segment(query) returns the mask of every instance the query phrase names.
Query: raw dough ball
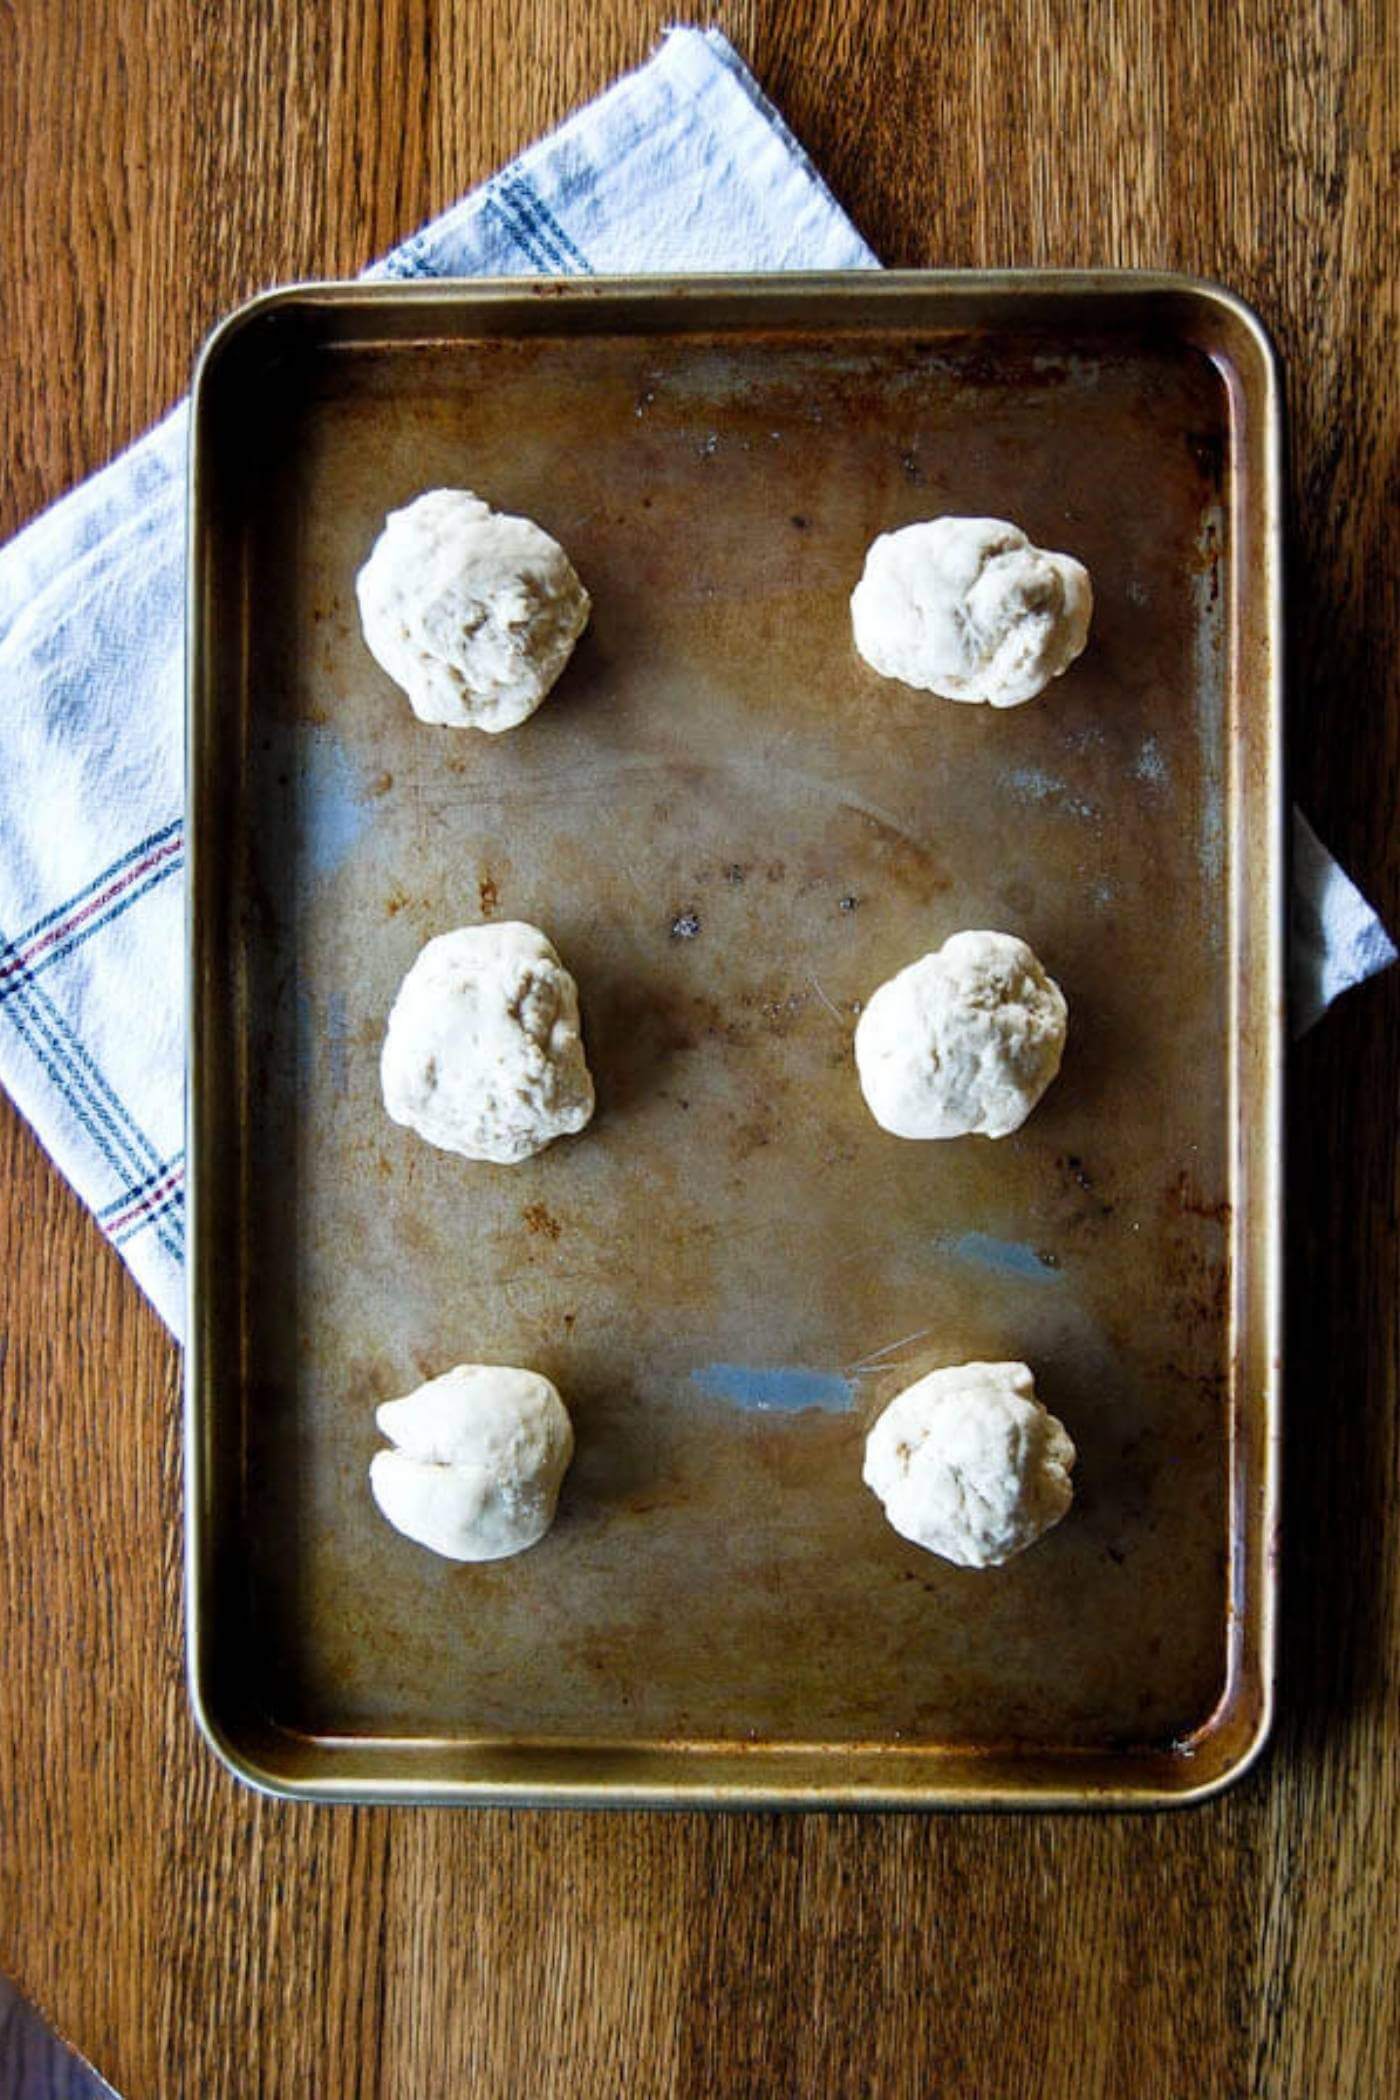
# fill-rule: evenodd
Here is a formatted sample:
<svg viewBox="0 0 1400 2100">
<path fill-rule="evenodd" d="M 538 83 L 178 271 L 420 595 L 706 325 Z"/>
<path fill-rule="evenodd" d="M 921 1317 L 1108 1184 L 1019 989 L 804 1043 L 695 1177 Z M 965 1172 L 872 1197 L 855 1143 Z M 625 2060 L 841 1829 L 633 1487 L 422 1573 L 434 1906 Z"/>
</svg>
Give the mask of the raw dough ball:
<svg viewBox="0 0 1400 2100">
<path fill-rule="evenodd" d="M 943 517 L 879 536 L 872 544 L 851 603 L 856 648 L 877 672 L 950 699 L 1009 707 L 1031 700 L 1068 667 L 1085 646 L 1093 606 L 1089 572 L 1071 556 L 1039 550 L 1016 525 L 994 519 Z"/>
<path fill-rule="evenodd" d="M 383 1516 L 405 1536 L 454 1561 L 489 1561 L 522 1552 L 543 1537 L 553 1521 L 559 1488 L 575 1448 L 571 1421 L 552 1382 L 527 1369 L 461 1364 L 402 1398 L 382 1404 L 376 1411 L 377 1426 L 396 1448 L 378 1452 L 370 1463 L 370 1489 Z"/>
<path fill-rule="evenodd" d="M 1072 1503 L 1075 1447 L 1061 1424 L 1036 1397 L 1033 1374 L 1024 1363 L 971 1363 L 932 1372 L 899 1394 L 876 1421 L 867 1438 L 862 1478 L 881 1500 L 892 1528 L 911 1541 L 963 1567 L 997 1566 L 1012 1558 L 1062 1519 Z"/>
<path fill-rule="evenodd" d="M 876 1121 L 894 1135 L 911 1139 L 953 1138 L 975 1133 L 998 1139 L 1019 1128 L 1059 1070 L 1067 1032 L 1067 1002 L 1025 941 L 995 931 L 967 931 L 951 936 L 941 948 L 906 967 L 877 989 L 862 1012 L 855 1034 L 855 1053 L 862 1091 Z"/>
<path fill-rule="evenodd" d="M 528 923 L 502 922 L 460 928 L 429 941 L 407 973 L 390 1013 L 381 1060 L 381 1080 L 386 1111 L 430 1143 L 472 1159 L 514 1164 L 588 1124 L 596 1096 L 581 1042 L 576 984 L 547 937 Z"/>
<path fill-rule="evenodd" d="M 496 513 L 470 490 L 441 489 L 427 492 L 403 509 L 391 513 L 356 583 L 366 644 L 383 669 L 406 691 L 415 713 L 424 721 L 501 732 L 518 725 L 537 709 L 559 676 L 588 620 L 591 601 L 561 546 L 530 519 Z"/>
</svg>

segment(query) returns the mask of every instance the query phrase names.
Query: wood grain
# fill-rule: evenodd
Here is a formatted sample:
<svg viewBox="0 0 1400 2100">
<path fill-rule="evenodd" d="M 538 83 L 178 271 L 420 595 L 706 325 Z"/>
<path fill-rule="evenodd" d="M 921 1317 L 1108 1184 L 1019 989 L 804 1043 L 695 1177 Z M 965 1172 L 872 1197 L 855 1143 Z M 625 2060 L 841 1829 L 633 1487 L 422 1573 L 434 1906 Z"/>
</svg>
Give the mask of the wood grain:
<svg viewBox="0 0 1400 2100">
<path fill-rule="evenodd" d="M 178 1356 L 26 1129 L 0 1111 L 0 1962 L 125 2095 L 787 2095 L 956 2096 L 1381 2095 L 1400 2088 L 1400 1780 L 1396 1081 L 1400 1073 L 1400 979 L 1357 994 L 1298 1051 L 1293 1068 L 1290 1440 L 1282 1714 L 1269 1761 L 1233 1794 L 1197 1812 L 1119 1820 L 555 1816 L 302 1809 L 257 1801 L 222 1773 L 194 1736 L 180 1681 Z M 1400 589 L 1392 547 L 1399 419 L 1393 197 L 1400 142 L 1400 13 L 1391 0 L 936 1 L 740 0 L 714 9 L 876 247 L 892 263 L 1166 264 L 1222 278 L 1260 305 L 1289 363 L 1295 485 L 1293 748 L 1299 797 L 1394 920 L 1400 913 L 1393 831 L 1400 763 Z M 269 0 L 9 0 L 0 9 L 0 531 L 8 532 L 148 423 L 184 386 L 194 345 L 223 308 L 278 277 L 349 272 L 646 53 L 669 8 L 630 0 L 566 12 L 551 0 L 380 0 L 355 6 Z"/>
</svg>

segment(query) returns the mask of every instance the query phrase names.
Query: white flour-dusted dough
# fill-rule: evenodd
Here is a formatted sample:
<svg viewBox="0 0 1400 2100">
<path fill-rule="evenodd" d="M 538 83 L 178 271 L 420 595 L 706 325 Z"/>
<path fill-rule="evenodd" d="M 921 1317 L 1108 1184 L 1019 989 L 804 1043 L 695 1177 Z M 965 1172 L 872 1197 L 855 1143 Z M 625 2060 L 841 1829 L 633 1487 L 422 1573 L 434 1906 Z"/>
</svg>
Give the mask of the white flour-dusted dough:
<svg viewBox="0 0 1400 2100">
<path fill-rule="evenodd" d="M 1019 1128 L 1059 1070 L 1067 1032 L 1068 1009 L 1063 994 L 1024 941 L 995 931 L 967 931 L 951 936 L 941 948 L 906 967 L 878 988 L 860 1015 L 854 1045 L 860 1083 L 870 1110 L 884 1130 L 907 1139 L 948 1139 L 976 1133 L 998 1139 Z"/>
<path fill-rule="evenodd" d="M 461 1365 L 376 1410 L 377 1425 L 395 1448 L 378 1452 L 370 1463 L 370 1484 L 374 1500 L 389 1523 L 412 1540 L 449 1559 L 466 1562 L 495 1560 L 524 1551 L 544 1536 L 553 1521 L 559 1489 L 575 1448 L 571 1422 L 557 1391 L 547 1378 L 528 1370 L 499 1366 Z"/>
<path fill-rule="evenodd" d="M 382 1093 L 388 1114 L 436 1146 L 479 1160 L 516 1164 L 586 1125 L 594 1110 L 594 1089 L 582 1046 L 576 983 L 546 936 L 530 924 L 502 921 L 457 929 L 429 941 L 407 973 L 391 1011 L 381 1058 Z"/>
<path fill-rule="evenodd" d="M 850 604 L 856 648 L 878 673 L 950 699 L 1010 708 L 1034 698 L 1077 657 L 1085 646 L 1093 607 L 1089 572 L 1072 556 L 1036 549 L 1018 527 L 1002 520 L 942 516 L 879 536 L 872 544 Z"/>
<path fill-rule="evenodd" d="M 560 544 L 531 520 L 495 512 L 471 491 L 438 488 L 390 515 L 356 583 L 365 641 L 382 668 L 406 691 L 415 713 L 424 721 L 501 732 L 518 725 L 538 708 L 564 667 L 589 617 L 590 599 Z"/>
<path fill-rule="evenodd" d="M 900 1393 L 873 1425 L 866 1442 L 863 1478 L 882 1503 L 892 1528 L 914 1543 L 960 1566 L 982 1568 L 1000 1565 L 1029 1546 L 1067 1513 L 1074 1495 L 1070 1475 L 1077 1453 L 1063 1426 L 1037 1399 L 1032 1371 L 1023 1363 L 972 1363 L 934 1371 Z"/>
</svg>

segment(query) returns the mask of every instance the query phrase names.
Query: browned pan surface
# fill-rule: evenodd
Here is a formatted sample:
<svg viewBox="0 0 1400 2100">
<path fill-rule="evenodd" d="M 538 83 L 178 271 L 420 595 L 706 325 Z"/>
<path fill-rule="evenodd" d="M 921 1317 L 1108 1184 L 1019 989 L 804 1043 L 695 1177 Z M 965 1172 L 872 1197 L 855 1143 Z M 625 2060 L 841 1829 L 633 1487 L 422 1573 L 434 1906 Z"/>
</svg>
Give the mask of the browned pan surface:
<svg viewBox="0 0 1400 2100">
<path fill-rule="evenodd" d="M 1267 1720 L 1277 1109 L 1277 805 L 1272 399 L 1266 354 L 1234 308 L 1180 288 L 1027 278 L 660 292 L 573 286 L 312 292 L 261 305 L 205 362 L 197 415 L 192 722 L 195 985 L 191 1566 L 196 1695 L 222 1747 L 256 1780 L 311 1791 L 422 1797 L 1152 1799 L 1214 1785 L 1249 1753 Z M 421 726 L 361 643 L 352 582 L 388 509 L 443 483 L 533 516 L 564 543 L 594 598 L 593 624 L 546 708 L 499 740 Z M 430 935 L 491 915 L 543 925 L 578 978 L 600 1110 L 589 1132 L 514 1170 L 460 1162 L 387 1121 L 376 1076 L 385 1015 L 402 975 Z M 876 678 L 851 650 L 847 598 L 875 532 L 944 511 L 1004 515 L 1089 564 L 1097 606 L 1088 653 L 1039 703 L 1005 713 L 938 702 Z M 897 967 L 969 925 L 1023 934 L 1067 992 L 1072 1030 L 1062 1078 L 1014 1138 L 916 1146 L 883 1135 L 862 1105 L 850 1049 L 856 1004 Z M 1079 1446 L 1076 1507 L 1046 1542 L 1001 1572 L 958 1571 L 897 1538 L 859 1479 L 863 1430 L 898 1387 L 936 1364 L 1024 1356 Z M 519 1560 L 471 1569 L 440 1563 L 384 1526 L 366 1490 L 375 1404 L 464 1359 L 530 1364 L 556 1379 L 575 1417 L 579 1450 L 549 1539 Z"/>
</svg>

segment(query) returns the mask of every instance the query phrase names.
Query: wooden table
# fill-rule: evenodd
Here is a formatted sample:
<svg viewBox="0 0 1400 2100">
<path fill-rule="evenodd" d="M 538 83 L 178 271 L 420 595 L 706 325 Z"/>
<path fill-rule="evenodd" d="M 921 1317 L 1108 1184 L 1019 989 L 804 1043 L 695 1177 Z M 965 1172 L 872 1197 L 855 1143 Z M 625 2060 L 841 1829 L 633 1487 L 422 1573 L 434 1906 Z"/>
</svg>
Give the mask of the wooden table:
<svg viewBox="0 0 1400 2100">
<path fill-rule="evenodd" d="M 177 1352 L 23 1125 L 0 1111 L 0 1962 L 126 2095 L 429 2096 L 1045 2096 L 1369 2096 L 1400 2090 L 1397 1409 L 1397 975 L 1349 1000 L 1294 1057 L 1288 1523 L 1281 1716 L 1271 1756 L 1238 1790 L 1202 1810 L 1127 1819 L 733 1817 L 314 1810 L 257 1801 L 225 1775 L 196 1737 L 182 1690 Z M 1365 885 L 1400 918 L 1393 834 L 1400 742 L 1395 524 L 1397 401 L 1394 156 L 1400 147 L 1400 13 L 1393 1 L 1039 0 L 740 0 L 714 9 L 872 242 L 892 264 L 1162 265 L 1219 277 L 1259 304 L 1290 370 L 1295 488 L 1293 744 L 1298 795 Z M 194 346 L 223 309 L 273 280 L 351 272 L 646 53 L 670 5 L 612 0 L 566 11 L 556 0 L 182 3 L 178 0 L 21 0 L 0 10 L 0 532 L 9 532 L 152 420 L 185 386 Z"/>
</svg>

